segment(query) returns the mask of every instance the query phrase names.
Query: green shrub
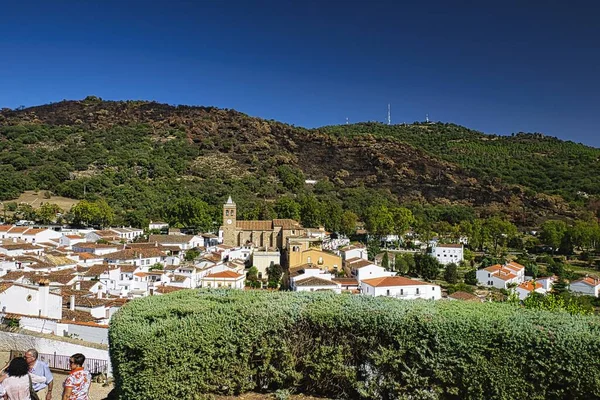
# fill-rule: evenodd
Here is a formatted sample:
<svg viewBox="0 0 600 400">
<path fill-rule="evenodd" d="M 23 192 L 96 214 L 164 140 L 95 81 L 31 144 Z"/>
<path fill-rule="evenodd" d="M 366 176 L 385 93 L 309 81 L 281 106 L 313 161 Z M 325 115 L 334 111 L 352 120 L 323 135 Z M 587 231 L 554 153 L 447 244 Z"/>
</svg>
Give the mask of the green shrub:
<svg viewBox="0 0 600 400">
<path fill-rule="evenodd" d="M 335 295 L 331 293 L 303 293 L 219 290 L 207 291 L 190 290 L 136 300 L 127 305 L 112 319 L 109 332 L 110 352 L 119 399 L 200 399 L 212 394 L 239 394 L 250 390 L 309 393 L 333 398 L 370 399 L 430 398 L 435 399 L 583 399 L 600 396 L 600 321 L 597 317 L 573 316 L 566 313 L 524 309 L 505 304 L 432 301 L 400 301 L 395 299 Z"/>
</svg>

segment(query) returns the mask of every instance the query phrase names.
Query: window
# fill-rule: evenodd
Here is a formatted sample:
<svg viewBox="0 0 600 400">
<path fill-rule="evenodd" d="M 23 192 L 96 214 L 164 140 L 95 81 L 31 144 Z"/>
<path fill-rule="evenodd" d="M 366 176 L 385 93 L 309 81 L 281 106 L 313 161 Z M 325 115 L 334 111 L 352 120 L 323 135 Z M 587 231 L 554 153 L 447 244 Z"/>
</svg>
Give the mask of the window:
<svg viewBox="0 0 600 400">
<path fill-rule="evenodd" d="M 386 295 L 389 296 L 390 296 L 391 293 L 389 289 L 386 291 Z"/>
<path fill-rule="evenodd" d="M 400 289 L 400 295 L 404 295 L 404 290 L 402 289 Z"/>
<path fill-rule="evenodd" d="M 26 298 L 26 299 L 29 303 L 32 299 L 32 295 L 28 295 Z"/>
<path fill-rule="evenodd" d="M 311 258 L 309 255 L 307 258 L 307 263 L 311 263 Z"/>
<path fill-rule="evenodd" d="M 225 210 L 225 215 L 228 216 L 229 216 L 229 210 Z"/>
<path fill-rule="evenodd" d="M 322 265 L 324 262 L 322 257 L 319 257 L 318 262 L 319 265 Z"/>
<path fill-rule="evenodd" d="M 416 288 L 416 292 L 417 296 L 419 293 L 420 295 L 419 288 Z"/>
<path fill-rule="evenodd" d="M 432 286 L 432 291 L 435 291 L 435 287 Z"/>
</svg>

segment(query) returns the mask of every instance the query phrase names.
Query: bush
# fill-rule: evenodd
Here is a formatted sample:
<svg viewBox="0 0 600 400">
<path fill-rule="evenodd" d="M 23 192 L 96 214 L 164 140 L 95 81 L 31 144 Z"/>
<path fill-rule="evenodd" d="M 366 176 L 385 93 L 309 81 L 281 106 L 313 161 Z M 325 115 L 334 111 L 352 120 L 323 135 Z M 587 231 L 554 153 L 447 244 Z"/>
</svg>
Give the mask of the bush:
<svg viewBox="0 0 600 400">
<path fill-rule="evenodd" d="M 112 319 L 109 332 L 111 361 L 113 366 L 117 392 L 120 399 L 198 399 L 213 394 L 239 394 L 250 390 L 309 393 L 334 398 L 370 399 L 424 398 L 438 399 L 522 399 L 559 398 L 582 399 L 600 391 L 600 321 L 597 317 L 573 316 L 566 313 L 524 309 L 505 304 L 457 302 L 406 301 L 362 296 L 342 296 L 331 293 L 304 293 L 220 290 L 190 290 L 136 300 L 123 307 Z"/>
</svg>

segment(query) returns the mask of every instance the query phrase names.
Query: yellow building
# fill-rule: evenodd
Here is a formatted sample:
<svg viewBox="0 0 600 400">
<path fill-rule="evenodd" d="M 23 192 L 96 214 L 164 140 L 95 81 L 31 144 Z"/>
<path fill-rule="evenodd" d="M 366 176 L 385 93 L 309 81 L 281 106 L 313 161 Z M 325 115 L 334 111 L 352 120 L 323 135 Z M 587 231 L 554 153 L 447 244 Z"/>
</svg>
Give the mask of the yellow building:
<svg viewBox="0 0 600 400">
<path fill-rule="evenodd" d="M 310 248 L 302 251 L 299 246 L 293 246 L 289 248 L 288 257 L 289 268 L 304 264 L 313 264 L 323 270 L 332 271 L 341 271 L 342 265 L 341 257 L 333 253 L 316 248 Z"/>
</svg>

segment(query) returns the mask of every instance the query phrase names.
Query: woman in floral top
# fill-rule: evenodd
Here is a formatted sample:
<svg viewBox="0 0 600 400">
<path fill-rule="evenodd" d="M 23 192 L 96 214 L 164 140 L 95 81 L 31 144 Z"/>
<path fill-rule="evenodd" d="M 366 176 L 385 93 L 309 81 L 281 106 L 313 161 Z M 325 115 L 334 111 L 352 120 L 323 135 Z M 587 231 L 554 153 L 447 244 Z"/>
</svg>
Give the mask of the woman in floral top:
<svg viewBox="0 0 600 400">
<path fill-rule="evenodd" d="M 83 369 L 83 365 L 85 361 L 85 356 L 79 352 L 70 357 L 69 361 L 71 370 L 70 374 L 66 379 L 64 383 L 64 389 L 62 397 L 62 400 L 89 400 L 88 394 L 91 383 L 91 376 L 90 372 Z"/>
</svg>

